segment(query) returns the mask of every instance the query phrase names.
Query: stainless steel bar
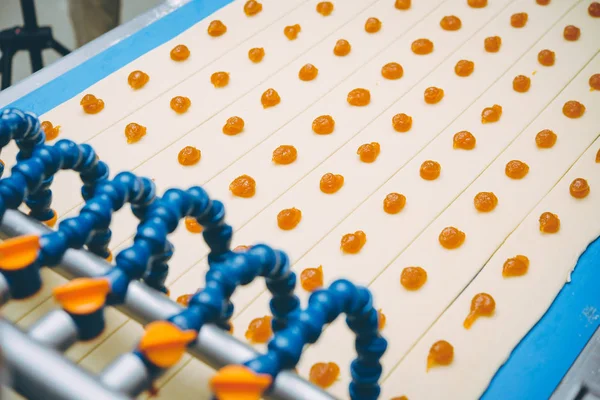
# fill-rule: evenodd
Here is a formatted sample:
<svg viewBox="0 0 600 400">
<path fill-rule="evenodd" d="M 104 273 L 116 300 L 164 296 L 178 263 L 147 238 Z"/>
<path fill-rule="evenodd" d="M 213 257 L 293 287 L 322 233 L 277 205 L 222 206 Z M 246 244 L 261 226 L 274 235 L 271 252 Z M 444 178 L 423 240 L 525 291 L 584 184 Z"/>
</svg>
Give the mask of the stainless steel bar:
<svg viewBox="0 0 600 400">
<path fill-rule="evenodd" d="M 0 333 L 2 352 L 5 362 L 10 370 L 13 387 L 21 394 L 29 399 L 36 400 L 80 400 L 84 399 L 105 400 L 126 400 L 130 397 L 107 389 L 101 382 L 54 350 L 48 349 L 30 338 L 23 332 L 4 319 L 0 319 Z"/>
<path fill-rule="evenodd" d="M 149 374 L 148 369 L 140 358 L 130 352 L 121 356 L 108 366 L 104 370 L 101 374 L 100 379 L 105 385 L 111 389 L 128 395 L 132 397 L 137 397 L 138 395 L 151 388 L 153 380 L 157 377 Z"/>
<path fill-rule="evenodd" d="M 58 309 L 49 312 L 38 320 L 28 331 L 28 334 L 31 338 L 44 345 L 58 351 L 63 352 L 76 343 L 78 339 L 78 331 L 77 326 L 71 317 L 64 310 Z"/>
<path fill-rule="evenodd" d="M 6 280 L 3 275 L 0 274 L 0 307 L 1 307 L 9 301 L 11 296 L 10 295 L 10 289 Z"/>
<path fill-rule="evenodd" d="M 206 325 L 200 331 L 196 342 L 188 348 L 188 352 L 213 368 L 217 369 L 230 364 L 241 364 L 259 355 L 254 349 L 238 340 L 214 325 Z M 156 320 L 164 320 L 181 311 L 182 307 L 165 296 L 140 282 L 131 282 L 128 290 L 124 305 L 116 308 L 143 325 Z M 332 396 L 293 373 L 285 371 L 279 374 L 273 385 L 272 389 L 264 398 L 275 400 L 334 400 Z M 92 277 L 101 275 L 111 267 L 106 261 L 90 253 L 84 251 L 70 249 L 65 255 L 60 265 L 55 270 L 62 275 L 70 279 L 76 277 Z M 12 237 L 30 234 L 42 234 L 50 232 L 49 228 L 17 211 L 8 209 L 3 218 L 0 227 L 0 234 L 4 237 Z"/>
</svg>

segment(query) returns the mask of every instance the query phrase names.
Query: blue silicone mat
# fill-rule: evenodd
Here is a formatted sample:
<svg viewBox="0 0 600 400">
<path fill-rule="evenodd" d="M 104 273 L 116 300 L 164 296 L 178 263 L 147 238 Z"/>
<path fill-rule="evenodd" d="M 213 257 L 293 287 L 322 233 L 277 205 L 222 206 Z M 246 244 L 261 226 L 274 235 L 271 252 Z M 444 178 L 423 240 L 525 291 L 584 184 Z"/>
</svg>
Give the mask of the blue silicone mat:
<svg viewBox="0 0 600 400">
<path fill-rule="evenodd" d="M 600 324 L 600 239 L 596 239 L 579 259 L 570 283 L 565 285 L 545 315 L 517 346 L 504 366 L 499 369 L 482 398 L 486 400 L 547 399 L 552 393 Z M 48 83 L 9 105 L 41 115 L 76 95 L 88 87 L 147 52 L 171 39 L 234 0 L 194 0 L 185 5 Z"/>
</svg>

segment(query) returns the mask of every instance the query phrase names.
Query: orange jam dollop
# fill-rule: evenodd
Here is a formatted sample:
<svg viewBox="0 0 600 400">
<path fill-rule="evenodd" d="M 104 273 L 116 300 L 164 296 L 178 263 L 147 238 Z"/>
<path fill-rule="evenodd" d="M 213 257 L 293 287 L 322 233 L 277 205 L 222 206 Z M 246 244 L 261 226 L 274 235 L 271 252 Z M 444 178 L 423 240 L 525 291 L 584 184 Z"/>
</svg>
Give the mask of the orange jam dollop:
<svg viewBox="0 0 600 400">
<path fill-rule="evenodd" d="M 600 17 L 600 3 L 598 2 L 592 2 L 588 8 L 588 14 L 592 17 L 596 18 Z"/>
<path fill-rule="evenodd" d="M 277 216 L 277 223 L 280 229 L 285 230 L 289 230 L 294 229 L 300 222 L 302 217 L 302 213 L 299 209 L 293 208 L 285 209 L 279 212 Z"/>
<path fill-rule="evenodd" d="M 565 116 L 572 119 L 579 118 L 585 113 L 586 107 L 581 103 L 577 101 L 572 100 L 566 102 L 563 107 L 562 111 Z"/>
<path fill-rule="evenodd" d="M 41 128 L 43 131 L 45 135 L 45 140 L 48 141 L 55 139 L 58 135 L 61 127 L 59 125 L 55 126 L 49 121 L 43 121 L 41 124 Z"/>
<path fill-rule="evenodd" d="M 278 93 L 275 89 L 269 88 L 262 94 L 261 98 L 261 102 L 264 108 L 274 107 L 280 103 L 281 99 Z"/>
<path fill-rule="evenodd" d="M 264 48 L 251 48 L 248 52 L 248 57 L 253 63 L 257 63 L 261 62 L 264 57 L 265 53 L 265 52 Z"/>
<path fill-rule="evenodd" d="M 519 13 L 516 13 L 511 16 L 510 22 L 512 27 L 517 28 L 521 28 L 525 26 L 528 20 L 528 14 L 523 12 Z"/>
<path fill-rule="evenodd" d="M 336 43 L 333 51 L 336 56 L 341 56 L 339 57 L 345 56 L 349 54 L 351 50 L 351 46 L 349 42 L 347 40 L 343 39 L 339 39 Z"/>
<path fill-rule="evenodd" d="M 444 90 L 440 88 L 434 87 L 428 87 L 424 92 L 424 101 L 428 104 L 435 104 L 441 101 L 444 96 Z"/>
<path fill-rule="evenodd" d="M 128 144 L 132 144 L 138 142 L 141 138 L 145 136 L 147 129 L 143 126 L 136 123 L 129 123 L 125 128 L 124 133 Z"/>
<path fill-rule="evenodd" d="M 308 292 L 312 292 L 322 287 L 324 282 L 323 275 L 323 269 L 321 265 L 316 268 L 307 268 L 302 271 L 300 278 L 302 288 Z"/>
<path fill-rule="evenodd" d="M 131 72 L 128 77 L 128 83 L 132 89 L 139 89 L 146 85 L 146 84 L 149 80 L 149 76 L 145 73 L 139 70 L 134 70 L 136 71 Z"/>
<path fill-rule="evenodd" d="M 222 35 L 227 32 L 227 27 L 219 20 L 213 20 L 209 25 L 207 29 L 208 34 L 213 37 L 218 37 Z"/>
<path fill-rule="evenodd" d="M 427 370 L 433 367 L 440 366 L 447 366 L 451 364 L 453 360 L 454 354 L 454 349 L 452 345 L 448 342 L 444 340 L 440 340 L 433 344 L 430 349 L 427 359 Z"/>
<path fill-rule="evenodd" d="M 178 153 L 178 161 L 181 165 L 186 166 L 191 166 L 196 164 L 200 161 L 201 157 L 201 151 L 196 148 L 192 146 L 186 146 Z"/>
<path fill-rule="evenodd" d="M 541 51 L 538 54 L 538 61 L 541 65 L 546 66 L 550 66 L 554 65 L 555 61 L 555 53 L 550 50 L 546 49 Z"/>
<path fill-rule="evenodd" d="M 181 44 L 176 46 L 171 50 L 170 55 L 171 59 L 175 61 L 183 61 L 189 58 L 190 54 L 190 51 L 187 46 Z"/>
<path fill-rule="evenodd" d="M 392 125 L 395 131 L 403 133 L 406 132 L 410 130 L 412 126 L 412 117 L 407 115 L 408 114 L 400 113 L 395 115 L 394 115 L 392 119 Z"/>
<path fill-rule="evenodd" d="M 531 81 L 529 77 L 522 75 L 517 75 L 513 80 L 513 90 L 520 93 L 524 93 L 528 91 L 530 87 L 531 83 Z"/>
<path fill-rule="evenodd" d="M 466 236 L 464 232 L 461 231 L 454 227 L 450 226 L 443 229 L 439 235 L 438 239 L 440 244 L 447 249 L 455 249 L 461 246 L 465 240 Z"/>
<path fill-rule="evenodd" d="M 319 2 L 316 7 L 316 11 L 323 16 L 328 16 L 332 13 L 334 9 L 334 4 L 329 1 L 322 1 L 324 2 Z"/>
<path fill-rule="evenodd" d="M 331 362 L 325 363 L 320 362 L 313 365 L 310 370 L 309 375 L 309 381 L 318 386 L 322 388 L 327 388 L 331 386 L 337 379 L 339 375 L 340 371 L 339 366 L 335 363 Z"/>
<path fill-rule="evenodd" d="M 234 196 L 245 198 L 249 198 L 254 196 L 256 189 L 256 184 L 255 180 L 251 177 L 247 175 L 241 175 L 233 180 L 229 185 L 229 189 Z"/>
<path fill-rule="evenodd" d="M 418 266 L 413 266 L 409 267 L 406 267 L 402 270 L 400 280 L 401 285 L 406 289 L 412 291 L 420 289 L 427 281 L 427 272 L 422 268 Z"/>
<path fill-rule="evenodd" d="M 552 148 L 556 142 L 557 136 L 553 131 L 548 129 L 544 129 L 537 133 L 535 139 L 536 144 L 538 148 Z"/>
<path fill-rule="evenodd" d="M 430 40 L 425 38 L 421 38 L 414 41 L 411 45 L 411 50 L 412 50 L 414 54 L 421 55 L 425 55 L 429 54 L 433 51 L 434 47 L 434 44 Z"/>
<path fill-rule="evenodd" d="M 529 260 L 526 256 L 522 255 L 518 255 L 514 257 L 507 259 L 504 264 L 502 272 L 503 277 L 508 277 L 521 276 L 526 274 L 528 270 L 529 264 Z"/>
<path fill-rule="evenodd" d="M 569 41 L 576 41 L 579 39 L 580 35 L 581 32 L 579 28 L 573 25 L 569 25 L 564 28 L 563 35 L 564 38 Z"/>
<path fill-rule="evenodd" d="M 317 77 L 318 73 L 318 68 L 313 65 L 309 63 L 307 63 L 300 69 L 298 75 L 300 80 L 305 81 L 311 81 L 315 79 Z"/>
<path fill-rule="evenodd" d="M 560 228 L 560 220 L 557 215 L 550 212 L 545 212 L 541 214 L 539 219 L 540 231 L 544 233 L 557 233 Z"/>
<path fill-rule="evenodd" d="M 492 107 L 488 107 L 484 108 L 481 115 L 481 119 L 482 123 L 492 123 L 497 122 L 500 118 L 502 114 L 502 107 L 499 105 L 494 104 Z"/>
<path fill-rule="evenodd" d="M 455 72 L 457 76 L 463 77 L 467 77 L 471 75 L 474 70 L 474 62 L 473 62 L 469 60 L 459 60 L 455 66 Z"/>
<path fill-rule="evenodd" d="M 451 16 L 444 16 L 440 22 L 440 25 L 444 30 L 449 31 L 456 31 L 460 29 L 462 25 L 462 24 L 461 20 L 457 17 L 453 15 L 449 15 Z"/>
<path fill-rule="evenodd" d="M 368 18 L 365 24 L 365 31 L 368 33 L 374 33 L 378 32 L 381 28 L 382 24 L 380 20 L 374 17 Z"/>
<path fill-rule="evenodd" d="M 395 3 L 395 8 L 401 10 L 408 10 L 411 6 L 411 0 L 396 0 Z"/>
<path fill-rule="evenodd" d="M 323 115 L 314 119 L 312 125 L 312 129 L 314 133 L 321 135 L 331 134 L 334 130 L 335 126 L 335 120 L 329 115 Z"/>
<path fill-rule="evenodd" d="M 191 233 L 200 233 L 203 231 L 203 227 L 198 222 L 196 218 L 192 217 L 186 217 L 185 220 L 185 224 L 186 230 L 190 232 Z"/>
<path fill-rule="evenodd" d="M 467 0 L 468 5 L 473 8 L 483 8 L 487 6 L 487 4 L 488 0 Z"/>
<path fill-rule="evenodd" d="M 387 319 L 385 315 L 380 308 L 377 313 L 378 317 L 378 330 L 380 331 L 384 329 L 386 324 L 386 321 Z"/>
<path fill-rule="evenodd" d="M 476 139 L 470 132 L 466 131 L 460 131 L 455 134 L 453 138 L 453 148 L 467 150 L 471 150 L 475 147 L 476 143 Z"/>
<path fill-rule="evenodd" d="M 295 147 L 291 145 L 281 145 L 273 151 L 272 157 L 272 161 L 277 164 L 283 165 L 287 165 L 293 163 L 297 158 L 297 151 Z"/>
<path fill-rule="evenodd" d="M 330 173 L 325 173 L 322 177 L 320 181 L 320 189 L 323 193 L 330 194 L 336 193 L 344 184 L 344 178 L 342 175 Z"/>
<path fill-rule="evenodd" d="M 271 316 L 265 316 L 260 318 L 256 318 L 251 321 L 245 333 L 246 339 L 253 343 L 266 343 L 270 339 L 273 334 L 272 328 L 271 324 L 272 318 Z"/>
<path fill-rule="evenodd" d="M 589 83 L 591 91 L 592 90 L 596 90 L 600 91 L 600 74 L 593 74 L 589 79 Z"/>
<path fill-rule="evenodd" d="M 181 305 L 181 306 L 186 307 L 189 305 L 189 301 L 190 301 L 194 294 L 185 294 L 178 297 L 177 296 L 176 302 Z"/>
<path fill-rule="evenodd" d="M 245 3 L 244 7 L 244 11 L 247 16 L 253 16 L 261 12 L 263 7 L 262 4 L 255 0 L 249 0 Z"/>
<path fill-rule="evenodd" d="M 172 98 L 170 102 L 170 106 L 172 110 L 179 114 L 183 114 L 184 113 L 188 110 L 191 105 L 191 100 L 187 97 L 181 96 L 177 96 L 173 98 Z"/>
<path fill-rule="evenodd" d="M 375 142 L 365 144 L 361 145 L 357 150 L 357 154 L 358 154 L 361 161 L 367 163 L 371 163 L 375 161 L 380 153 L 380 147 L 379 143 Z"/>
<path fill-rule="evenodd" d="M 301 30 L 301 26 L 299 24 L 295 24 L 295 25 L 286 26 L 284 29 L 284 34 L 289 40 L 293 40 L 297 39 L 298 35 Z"/>
<path fill-rule="evenodd" d="M 406 202 L 406 198 L 404 195 L 394 192 L 387 194 L 383 202 L 383 208 L 386 213 L 391 214 L 396 214 L 403 210 L 405 206 Z"/>
<path fill-rule="evenodd" d="M 92 94 L 85 94 L 80 103 L 85 113 L 90 114 L 95 114 L 103 110 L 104 106 L 104 100 L 97 98 Z"/>
<path fill-rule="evenodd" d="M 512 179 L 522 179 L 528 174 L 529 170 L 529 166 L 525 163 L 519 160 L 511 160 L 506 164 L 505 171 L 506 176 Z"/>
<path fill-rule="evenodd" d="M 367 106 L 370 102 L 370 94 L 369 90 L 361 88 L 356 88 L 349 92 L 347 96 L 347 101 L 350 105 L 355 106 Z"/>
<path fill-rule="evenodd" d="M 220 71 L 216 72 L 211 75 L 211 82 L 215 88 L 221 88 L 227 86 L 229 82 L 229 73 Z"/>
<path fill-rule="evenodd" d="M 381 70 L 381 75 L 386 79 L 391 80 L 395 80 L 400 79 L 403 75 L 403 68 L 399 63 L 393 62 L 391 62 L 384 65 Z"/>
<path fill-rule="evenodd" d="M 479 192 L 474 198 L 474 205 L 476 209 L 480 212 L 490 212 L 494 210 L 498 203 L 498 199 L 496 195 L 492 192 Z"/>
<path fill-rule="evenodd" d="M 486 293 L 479 293 L 474 296 L 471 302 L 470 311 L 463 323 L 464 329 L 469 329 L 476 320 L 480 317 L 489 317 L 493 315 L 495 311 L 496 306 L 495 301 L 492 296 Z"/>
<path fill-rule="evenodd" d="M 441 170 L 441 166 L 438 162 L 430 160 L 426 160 L 428 161 L 423 162 L 420 168 L 420 175 L 423 179 L 431 181 L 436 179 L 439 177 Z"/>
<path fill-rule="evenodd" d="M 363 247 L 367 241 L 366 234 L 360 230 L 353 233 L 349 233 L 344 235 L 341 240 L 341 249 L 344 253 L 351 254 L 355 254 L 359 252 Z"/>
<path fill-rule="evenodd" d="M 241 117 L 235 116 L 228 118 L 225 124 L 222 129 L 223 133 L 230 136 L 239 134 L 243 131 L 245 124 L 244 120 Z"/>
<path fill-rule="evenodd" d="M 581 178 L 577 178 L 570 184 L 570 193 L 572 197 L 580 199 L 585 197 L 589 194 L 590 190 L 589 184 L 585 179 Z"/>
<path fill-rule="evenodd" d="M 494 53 L 498 52 L 500 49 L 502 42 L 501 38 L 498 36 L 490 36 L 492 37 L 487 37 L 484 41 L 484 47 L 487 52 Z"/>
</svg>

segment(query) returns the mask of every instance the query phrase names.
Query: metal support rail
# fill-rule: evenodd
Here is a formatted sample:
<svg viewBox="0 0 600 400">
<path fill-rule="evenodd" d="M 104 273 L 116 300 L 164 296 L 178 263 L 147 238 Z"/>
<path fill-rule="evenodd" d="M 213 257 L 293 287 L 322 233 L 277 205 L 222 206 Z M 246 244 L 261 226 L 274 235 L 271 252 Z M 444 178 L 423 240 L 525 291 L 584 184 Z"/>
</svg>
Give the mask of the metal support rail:
<svg viewBox="0 0 600 400">
<path fill-rule="evenodd" d="M 255 350 L 214 325 L 205 325 L 200 330 L 196 340 L 187 348 L 188 353 L 215 369 L 234 364 L 242 364 L 259 356 Z M 165 320 L 183 311 L 182 307 L 157 291 L 138 281 L 132 281 L 127 291 L 124 304 L 116 307 L 131 318 L 144 325 L 157 320 Z M 135 395 L 146 389 L 154 377 L 149 377 L 143 365 L 127 355 L 120 357 L 102 373 L 101 380 L 105 385 L 113 390 Z M 288 370 L 278 374 L 265 398 L 276 400 L 334 400 L 332 396 Z M 68 279 L 80 277 L 100 277 L 112 267 L 109 263 L 99 257 L 85 251 L 68 249 L 60 264 L 54 270 Z M 70 324 L 53 323 L 53 319 L 63 321 L 60 311 L 47 315 L 31 329 L 30 336 L 43 340 L 44 345 L 60 350 L 68 348 L 76 338 Z M 3 239 L 26 235 L 40 235 L 52 232 L 49 228 L 15 210 L 7 210 L 0 224 L 0 235 Z M 0 306 L 9 300 L 9 286 L 0 275 Z M 43 390 L 30 398 L 50 399 Z M 12 365 L 10 357 L 6 356 L 8 365 Z M 86 398 L 103 399 L 108 397 L 90 397 Z M 122 399 L 121 395 L 111 399 Z M 11 348 L 17 347 L 11 342 Z M 53 337 L 48 337 L 51 331 Z"/>
</svg>

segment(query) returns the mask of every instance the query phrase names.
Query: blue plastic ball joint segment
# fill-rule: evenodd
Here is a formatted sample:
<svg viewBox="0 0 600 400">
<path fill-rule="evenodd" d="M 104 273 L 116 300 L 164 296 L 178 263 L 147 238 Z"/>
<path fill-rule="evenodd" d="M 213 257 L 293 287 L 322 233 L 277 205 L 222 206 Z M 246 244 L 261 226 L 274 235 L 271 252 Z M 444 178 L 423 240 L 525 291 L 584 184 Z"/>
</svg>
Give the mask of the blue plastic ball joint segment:
<svg viewBox="0 0 600 400">
<path fill-rule="evenodd" d="M 55 288 L 53 294 L 55 298 L 74 321 L 78 328 L 78 335 L 80 340 L 90 340 L 95 338 L 101 334 L 105 327 L 104 310 L 106 299 L 110 291 L 110 281 L 106 278 L 79 278 L 71 281 L 64 285 Z"/>
<path fill-rule="evenodd" d="M 34 295 L 40 290 L 42 283 L 37 259 L 40 248 L 40 244 L 39 237 L 35 235 L 29 235 L 10 239 L 0 243 L 0 272 L 6 279 L 9 284 L 12 299 L 24 299 Z"/>
</svg>

